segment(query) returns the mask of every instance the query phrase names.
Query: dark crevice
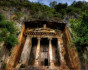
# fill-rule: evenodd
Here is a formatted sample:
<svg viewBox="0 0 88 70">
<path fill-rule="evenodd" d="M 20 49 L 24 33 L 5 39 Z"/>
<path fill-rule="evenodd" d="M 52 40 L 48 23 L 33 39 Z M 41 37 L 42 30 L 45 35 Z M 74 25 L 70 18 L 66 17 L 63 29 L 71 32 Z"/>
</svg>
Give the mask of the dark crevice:
<svg viewBox="0 0 88 70">
<path fill-rule="evenodd" d="M 43 27 L 44 24 L 46 24 L 48 28 L 57 29 L 64 30 L 66 23 L 61 23 L 53 22 L 41 21 L 31 21 L 29 22 L 25 22 L 26 29 L 27 28 L 35 28 L 39 27 L 37 28 Z"/>
<path fill-rule="evenodd" d="M 70 61 L 68 49 L 67 44 L 67 38 L 65 33 L 64 32 L 63 41 L 63 45 L 65 49 L 66 55 L 65 53 L 64 59 L 65 57 L 66 65 L 67 65 L 69 69 L 73 69 L 71 65 L 71 61 Z"/>
</svg>

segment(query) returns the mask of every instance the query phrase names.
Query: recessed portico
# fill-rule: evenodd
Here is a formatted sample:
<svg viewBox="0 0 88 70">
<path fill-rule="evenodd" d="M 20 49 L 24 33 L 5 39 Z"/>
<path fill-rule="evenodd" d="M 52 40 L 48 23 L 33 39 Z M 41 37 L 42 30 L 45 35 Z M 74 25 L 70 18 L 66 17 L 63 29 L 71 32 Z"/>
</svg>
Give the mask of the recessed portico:
<svg viewBox="0 0 88 70">
<path fill-rule="evenodd" d="M 61 54 L 60 53 L 62 52 L 62 48 L 60 48 L 64 46 L 62 45 L 61 45 L 60 41 L 59 41 L 61 37 L 61 36 L 60 32 L 57 32 L 57 31 L 50 28 L 47 28 L 45 24 L 42 28 L 27 29 L 25 33 L 23 34 L 26 36 L 26 40 L 23 50 L 24 51 L 29 55 L 27 55 L 22 52 L 21 57 L 22 58 L 24 54 L 25 56 L 25 58 L 23 59 L 21 59 L 21 63 L 27 64 L 29 66 L 52 66 L 50 67 L 54 66 L 58 66 L 66 61 L 64 61 L 64 56 Z M 29 51 L 30 52 L 25 51 L 25 46 L 28 45 L 26 46 L 31 47 Z M 30 42 L 32 43 L 29 43 L 29 38 L 31 38 Z M 24 61 L 25 59 L 26 61 L 27 62 Z"/>
</svg>

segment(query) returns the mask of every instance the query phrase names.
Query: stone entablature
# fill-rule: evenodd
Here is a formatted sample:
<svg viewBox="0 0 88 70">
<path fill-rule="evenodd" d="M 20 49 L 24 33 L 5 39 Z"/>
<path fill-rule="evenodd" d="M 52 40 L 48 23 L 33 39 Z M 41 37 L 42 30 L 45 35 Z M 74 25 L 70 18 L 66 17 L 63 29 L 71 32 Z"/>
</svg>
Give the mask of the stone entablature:
<svg viewBox="0 0 88 70">
<path fill-rule="evenodd" d="M 40 36 L 45 35 L 56 36 L 57 34 L 58 33 L 54 33 L 50 32 L 51 33 L 47 32 L 49 33 L 45 32 L 28 32 L 24 34 L 27 35 L 42 35 Z"/>
<path fill-rule="evenodd" d="M 27 35 L 33 37 L 44 37 L 42 38 L 46 37 L 47 39 L 47 37 L 58 38 L 59 35 L 60 37 L 61 31 L 60 30 L 56 30 L 49 28 L 45 27 L 47 26 L 45 25 L 41 28 L 39 28 L 27 29 L 24 34 L 26 37 Z"/>
</svg>

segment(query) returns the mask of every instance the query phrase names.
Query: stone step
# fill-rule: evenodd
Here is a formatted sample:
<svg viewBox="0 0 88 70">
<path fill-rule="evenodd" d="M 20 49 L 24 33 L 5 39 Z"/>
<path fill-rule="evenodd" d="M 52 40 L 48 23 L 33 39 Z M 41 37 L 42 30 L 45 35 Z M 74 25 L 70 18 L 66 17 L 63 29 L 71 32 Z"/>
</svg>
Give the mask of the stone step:
<svg viewBox="0 0 88 70">
<path fill-rule="evenodd" d="M 34 67 L 22 68 L 17 69 L 15 68 L 11 70 L 59 70 L 59 67 L 54 67 L 54 68 L 47 66 L 41 66 L 37 67 Z"/>
</svg>

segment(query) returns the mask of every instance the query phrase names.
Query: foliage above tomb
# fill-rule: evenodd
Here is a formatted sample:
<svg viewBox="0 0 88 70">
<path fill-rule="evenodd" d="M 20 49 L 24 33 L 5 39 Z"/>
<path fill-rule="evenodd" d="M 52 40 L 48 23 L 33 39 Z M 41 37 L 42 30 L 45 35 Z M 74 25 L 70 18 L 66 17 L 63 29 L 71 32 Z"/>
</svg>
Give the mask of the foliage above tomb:
<svg viewBox="0 0 88 70">
<path fill-rule="evenodd" d="M 10 1 L 2 0 L 4 1 L 0 1 L 0 6 L 9 7 L 15 7 L 19 8 L 18 11 L 22 8 L 24 7 L 28 9 L 28 11 L 29 9 L 32 16 L 33 14 L 39 16 L 40 20 L 42 17 L 42 19 L 47 17 L 52 18 L 57 18 L 55 17 L 59 18 L 63 18 L 61 19 L 66 18 L 64 16 L 68 15 L 76 17 L 80 14 L 86 10 L 88 10 L 88 2 L 82 1 L 77 1 L 79 2 L 74 1 L 71 5 L 69 5 L 66 3 L 62 4 L 64 3 L 58 3 L 54 1 L 50 3 L 50 7 L 39 3 L 34 3 L 27 0 L 21 1 L 23 0 L 8 0 Z M 18 18 L 22 16 L 23 13 L 20 12 L 16 15 L 18 15 Z"/>
<path fill-rule="evenodd" d="M 73 39 L 75 40 L 73 40 L 76 46 L 78 46 L 82 49 L 85 47 L 83 46 L 88 46 L 88 14 L 86 13 L 82 13 L 82 14 L 79 19 L 77 18 L 70 20 L 70 25 L 73 35 Z"/>
</svg>

